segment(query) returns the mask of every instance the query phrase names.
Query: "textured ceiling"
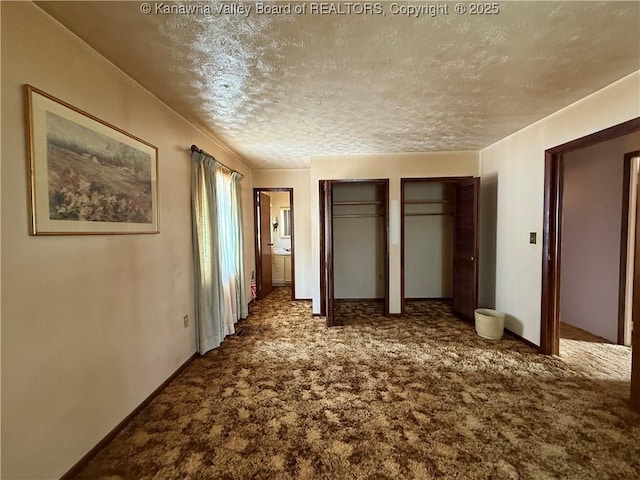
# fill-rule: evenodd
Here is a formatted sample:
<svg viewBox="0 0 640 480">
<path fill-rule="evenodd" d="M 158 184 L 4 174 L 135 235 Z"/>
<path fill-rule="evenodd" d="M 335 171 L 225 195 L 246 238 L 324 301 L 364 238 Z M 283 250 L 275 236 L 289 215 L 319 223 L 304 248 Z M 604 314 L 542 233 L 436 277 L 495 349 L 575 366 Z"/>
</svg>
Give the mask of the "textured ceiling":
<svg viewBox="0 0 640 480">
<path fill-rule="evenodd" d="M 151 14 L 141 14 L 141 2 L 38 2 L 38 5 L 195 125 L 216 135 L 257 168 L 308 168 L 310 156 L 323 155 L 470 150 L 480 149 L 640 68 L 640 1 L 627 2 L 500 2 L 498 15 L 457 14 L 452 2 L 446 15 L 409 17 L 391 12 L 391 2 L 383 2 L 382 15 L 259 15 L 254 1 L 239 4 L 252 7 L 251 14 L 162 14 L 156 6 L 176 8 L 173 2 L 150 2 Z M 231 7 L 235 2 L 180 2 L 184 6 L 203 8 Z"/>
</svg>

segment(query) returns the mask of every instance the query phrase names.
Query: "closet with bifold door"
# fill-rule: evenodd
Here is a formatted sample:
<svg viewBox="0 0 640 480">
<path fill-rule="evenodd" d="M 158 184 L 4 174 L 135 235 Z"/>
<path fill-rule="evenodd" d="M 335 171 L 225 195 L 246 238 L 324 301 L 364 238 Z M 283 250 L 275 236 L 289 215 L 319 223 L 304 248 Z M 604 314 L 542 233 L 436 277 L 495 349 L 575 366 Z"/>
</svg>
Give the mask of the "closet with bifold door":
<svg viewBox="0 0 640 480">
<path fill-rule="evenodd" d="M 321 314 L 326 317 L 328 327 L 341 320 L 336 315 L 336 303 L 345 302 L 367 302 L 374 311 L 379 304 L 380 314 L 388 315 L 388 189 L 388 180 L 380 180 L 323 180 L 319 181 L 321 238 L 320 247 L 321 279 L 320 283 L 321 295 Z"/>
<path fill-rule="evenodd" d="M 413 301 L 450 301 L 455 314 L 465 319 L 472 319 L 477 304 L 478 264 L 478 219 L 479 179 L 470 177 L 456 178 L 401 179 L 401 288 L 402 310 L 404 314 Z"/>
</svg>

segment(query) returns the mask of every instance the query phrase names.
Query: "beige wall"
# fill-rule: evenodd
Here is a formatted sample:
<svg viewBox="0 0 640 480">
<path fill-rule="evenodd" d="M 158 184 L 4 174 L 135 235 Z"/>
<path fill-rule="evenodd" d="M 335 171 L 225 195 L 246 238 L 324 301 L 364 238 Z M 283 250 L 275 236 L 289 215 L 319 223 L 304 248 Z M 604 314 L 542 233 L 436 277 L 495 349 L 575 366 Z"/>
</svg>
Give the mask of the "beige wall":
<svg viewBox="0 0 640 480">
<path fill-rule="evenodd" d="M 313 313 L 320 313 L 319 284 L 319 203 L 318 180 L 355 179 L 389 179 L 390 210 L 389 215 L 390 230 L 389 253 L 389 305 L 390 313 L 399 313 L 401 308 L 400 289 L 400 194 L 400 178 L 475 176 L 479 174 L 478 152 L 443 152 L 439 153 L 424 153 L 348 156 L 312 157 L 310 174 L 311 232 L 311 239 L 313 266 Z"/>
<path fill-rule="evenodd" d="M 281 170 L 252 170 L 252 182 L 254 188 L 293 188 L 294 223 L 295 233 L 295 297 L 299 299 L 311 299 L 313 286 L 311 247 L 311 213 L 314 207 L 310 206 L 309 177 L 309 169 L 283 169 Z M 250 216 L 253 227 L 254 212 Z"/>
<path fill-rule="evenodd" d="M 245 218 L 251 218 L 251 177 L 247 167 L 193 127 L 32 4 L 2 2 L 2 168 L 1 173 L 2 211 L 2 479 L 48 479 L 59 478 L 196 351 L 193 323 L 185 330 L 181 317 L 193 314 L 190 206 L 190 161 L 187 149 L 193 142 L 215 155 L 222 161 L 244 173 Z M 23 85 L 29 83 L 159 147 L 159 192 L 160 234 L 151 235 L 31 237 L 29 231 Z M 253 233 L 247 221 L 247 272 L 253 266 Z"/>
<path fill-rule="evenodd" d="M 561 238 L 562 266 L 560 286 L 560 314 L 561 320 L 614 342 L 618 340 L 618 324 L 622 214 L 622 195 L 624 171 L 624 154 L 640 150 L 640 133 L 635 133 L 568 153 L 564 157 L 563 184 L 563 213 Z"/>
<path fill-rule="evenodd" d="M 506 327 L 539 345 L 540 337 L 541 267 L 544 181 L 544 151 L 550 148 L 640 116 L 640 75 L 639 71 L 480 151 L 481 167 L 481 202 L 480 303 L 507 313 Z M 529 232 L 538 232 L 538 243 L 534 245 L 528 243 Z"/>
</svg>

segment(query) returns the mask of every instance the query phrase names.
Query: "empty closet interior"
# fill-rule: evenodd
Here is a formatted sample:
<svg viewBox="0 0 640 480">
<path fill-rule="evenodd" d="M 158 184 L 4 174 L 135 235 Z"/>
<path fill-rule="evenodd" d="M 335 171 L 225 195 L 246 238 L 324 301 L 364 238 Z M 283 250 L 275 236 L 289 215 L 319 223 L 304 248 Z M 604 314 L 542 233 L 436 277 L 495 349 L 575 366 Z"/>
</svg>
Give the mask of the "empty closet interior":
<svg viewBox="0 0 640 480">
<path fill-rule="evenodd" d="M 388 180 L 344 181 L 325 181 L 321 188 L 321 193 L 325 195 L 325 208 L 320 210 L 323 217 L 323 232 L 325 249 L 323 270 L 325 274 L 326 292 L 323 293 L 330 317 L 334 314 L 334 308 L 340 310 L 340 304 L 358 302 L 367 302 L 370 308 L 379 309 L 380 314 L 388 314 L 388 269 L 387 238 Z M 336 310 L 336 318 L 340 316 Z"/>
<path fill-rule="evenodd" d="M 478 274 L 478 225 L 479 179 L 470 177 L 427 179 L 401 179 L 401 235 L 402 241 L 401 256 L 402 274 L 401 278 L 402 308 L 403 313 L 412 300 L 451 300 L 452 312 L 465 319 L 471 319 L 477 304 Z"/>
<path fill-rule="evenodd" d="M 385 295 L 385 202 L 383 185 L 375 183 L 335 183 L 333 187 L 333 239 L 335 300 L 383 300 Z"/>
<path fill-rule="evenodd" d="M 404 301 L 435 299 L 451 299 L 453 294 L 453 252 L 454 230 L 454 186 L 451 182 L 431 181 L 415 181 L 405 180 L 402 187 L 404 233 L 403 237 L 404 259 Z"/>
</svg>

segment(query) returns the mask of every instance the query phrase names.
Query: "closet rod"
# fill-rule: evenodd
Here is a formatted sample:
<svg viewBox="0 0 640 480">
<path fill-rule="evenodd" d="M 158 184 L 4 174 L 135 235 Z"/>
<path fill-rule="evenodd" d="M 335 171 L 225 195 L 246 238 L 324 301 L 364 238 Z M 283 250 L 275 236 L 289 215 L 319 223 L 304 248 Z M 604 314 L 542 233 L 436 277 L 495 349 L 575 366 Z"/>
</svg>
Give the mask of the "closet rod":
<svg viewBox="0 0 640 480">
<path fill-rule="evenodd" d="M 405 216 L 453 216 L 453 213 L 449 212 L 447 213 L 405 213 Z"/>
<path fill-rule="evenodd" d="M 383 215 L 381 214 L 336 214 L 338 215 L 333 215 L 333 218 L 355 218 L 374 217 L 383 217 Z"/>
</svg>

